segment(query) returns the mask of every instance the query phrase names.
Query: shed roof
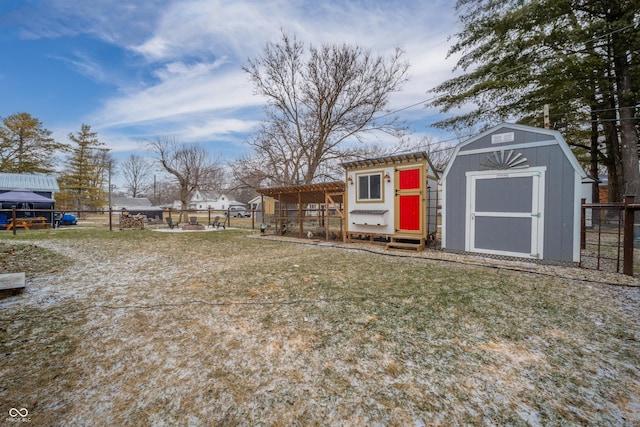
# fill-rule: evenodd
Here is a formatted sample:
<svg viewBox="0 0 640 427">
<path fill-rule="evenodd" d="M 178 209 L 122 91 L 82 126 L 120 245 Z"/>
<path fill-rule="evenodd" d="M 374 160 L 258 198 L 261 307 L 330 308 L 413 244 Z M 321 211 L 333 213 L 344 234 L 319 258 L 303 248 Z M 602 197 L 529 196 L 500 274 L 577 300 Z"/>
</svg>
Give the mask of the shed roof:
<svg viewBox="0 0 640 427">
<path fill-rule="evenodd" d="M 117 196 L 112 198 L 112 205 L 117 206 L 121 206 L 130 208 L 135 207 L 148 207 L 152 206 L 152 205 L 149 199 L 145 197 L 143 198 L 135 197 L 137 198 L 131 197 L 119 197 Z"/>
<path fill-rule="evenodd" d="M 351 169 L 361 167 L 367 167 L 385 165 L 390 165 L 402 163 L 407 163 L 426 160 L 428 161 L 428 156 L 426 152 L 414 152 L 412 153 L 406 153 L 393 155 L 370 159 L 363 159 L 342 163 L 341 166 L 346 169 Z"/>
<path fill-rule="evenodd" d="M 32 191 L 51 192 L 58 192 L 60 191 L 56 177 L 50 175 L 32 174 L 0 173 L 0 191 L 6 190 L 25 189 Z"/>
<path fill-rule="evenodd" d="M 262 195 L 272 197 L 284 203 L 325 203 L 327 194 L 331 194 L 333 199 L 337 203 L 343 203 L 345 185 L 344 182 L 334 182 L 311 184 L 307 184 L 290 186 L 258 189 L 257 192 Z"/>
<path fill-rule="evenodd" d="M 442 176 L 443 182 L 449 173 L 455 160 L 462 148 L 474 143 L 484 137 L 504 128 L 528 132 L 532 132 L 547 135 L 555 141 L 563 152 L 575 171 L 579 174 L 581 178 L 586 177 L 586 173 L 579 163 L 566 142 L 560 132 L 554 130 L 510 123 L 502 123 L 491 128 L 457 145 L 448 163 Z M 535 142 L 533 145 L 540 144 Z"/>
</svg>

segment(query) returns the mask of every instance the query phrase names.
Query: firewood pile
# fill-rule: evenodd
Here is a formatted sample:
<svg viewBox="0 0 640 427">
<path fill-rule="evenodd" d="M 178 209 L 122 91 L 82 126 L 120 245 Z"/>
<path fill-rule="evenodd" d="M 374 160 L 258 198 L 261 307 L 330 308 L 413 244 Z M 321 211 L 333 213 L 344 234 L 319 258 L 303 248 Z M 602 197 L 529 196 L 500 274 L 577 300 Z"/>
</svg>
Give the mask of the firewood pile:
<svg viewBox="0 0 640 427">
<path fill-rule="evenodd" d="M 137 228 L 144 229 L 144 219 L 133 216 L 124 216 L 120 218 L 119 228 L 121 229 L 130 228 Z"/>
</svg>

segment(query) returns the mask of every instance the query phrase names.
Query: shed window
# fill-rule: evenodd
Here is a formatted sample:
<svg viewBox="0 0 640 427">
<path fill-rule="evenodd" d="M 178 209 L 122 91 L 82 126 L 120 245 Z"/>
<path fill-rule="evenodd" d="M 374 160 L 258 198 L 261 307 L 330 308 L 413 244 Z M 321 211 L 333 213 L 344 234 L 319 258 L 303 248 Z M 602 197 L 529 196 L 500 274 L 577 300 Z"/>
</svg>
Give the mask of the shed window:
<svg viewBox="0 0 640 427">
<path fill-rule="evenodd" d="M 358 177 L 358 189 L 357 187 L 358 195 L 358 200 L 382 200 L 382 193 L 381 189 L 382 175 L 381 173 L 374 173 L 376 174 L 360 175 Z"/>
</svg>

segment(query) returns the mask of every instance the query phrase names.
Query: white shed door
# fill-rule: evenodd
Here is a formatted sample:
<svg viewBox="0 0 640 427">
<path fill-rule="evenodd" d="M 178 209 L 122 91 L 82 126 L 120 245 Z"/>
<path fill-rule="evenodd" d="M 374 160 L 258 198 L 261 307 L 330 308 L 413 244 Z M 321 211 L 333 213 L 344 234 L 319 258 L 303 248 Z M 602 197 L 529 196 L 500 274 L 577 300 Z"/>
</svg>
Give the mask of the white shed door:
<svg viewBox="0 0 640 427">
<path fill-rule="evenodd" d="M 543 255 L 544 215 L 544 193 L 545 167 L 536 167 L 516 170 L 494 171 L 476 171 L 467 173 L 467 204 L 465 250 L 473 252 L 542 259 Z"/>
</svg>

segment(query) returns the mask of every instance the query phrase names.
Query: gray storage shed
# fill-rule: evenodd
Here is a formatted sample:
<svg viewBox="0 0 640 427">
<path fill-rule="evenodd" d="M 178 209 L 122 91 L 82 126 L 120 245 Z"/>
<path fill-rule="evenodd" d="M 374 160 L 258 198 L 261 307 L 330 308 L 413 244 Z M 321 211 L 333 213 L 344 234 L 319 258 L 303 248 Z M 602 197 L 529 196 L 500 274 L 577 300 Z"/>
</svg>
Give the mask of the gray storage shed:
<svg viewBox="0 0 640 427">
<path fill-rule="evenodd" d="M 563 262 L 579 262 L 580 201 L 585 173 L 559 132 L 546 129 L 506 123 L 490 129 L 458 145 L 443 174 L 442 183 L 444 196 L 442 218 L 442 247 L 447 250 L 473 252 Z"/>
</svg>

